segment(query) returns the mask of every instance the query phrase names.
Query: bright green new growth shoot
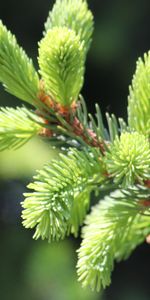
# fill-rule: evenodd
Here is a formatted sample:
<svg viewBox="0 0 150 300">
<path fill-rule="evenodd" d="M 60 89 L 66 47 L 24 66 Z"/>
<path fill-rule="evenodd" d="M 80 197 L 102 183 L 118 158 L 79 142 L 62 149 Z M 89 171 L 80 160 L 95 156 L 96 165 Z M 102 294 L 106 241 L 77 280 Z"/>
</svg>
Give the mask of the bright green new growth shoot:
<svg viewBox="0 0 150 300">
<path fill-rule="evenodd" d="M 88 8 L 86 1 L 82 0 L 58 0 L 54 5 L 52 11 L 50 11 L 48 18 L 45 24 L 45 33 L 50 29 L 54 28 L 55 27 L 62 27 L 66 26 L 68 29 L 72 29 L 79 37 L 82 44 L 83 41 L 84 45 L 84 50 L 85 54 L 86 54 L 90 47 L 93 30 L 93 16 L 91 12 Z"/>
<path fill-rule="evenodd" d="M 40 72 L 43 79 L 45 83 L 46 90 L 55 101 L 63 105 L 68 106 L 75 100 L 77 100 L 80 91 L 83 83 L 84 66 L 84 62 L 83 43 L 81 44 L 78 36 L 76 36 L 75 32 L 65 27 L 61 28 L 57 27 L 48 31 L 46 35 L 42 40 L 39 45 L 39 60 Z"/>
<path fill-rule="evenodd" d="M 83 284 L 83 286 L 89 285 L 93 289 L 99 291 L 102 287 L 104 288 L 110 284 L 111 280 L 110 276 L 114 265 L 114 260 L 119 260 L 126 259 L 137 245 L 144 241 L 145 235 L 149 233 L 150 229 L 150 225 L 149 216 L 140 215 L 140 206 L 141 190 L 138 191 L 138 195 L 134 194 L 134 189 L 126 195 L 125 191 L 116 190 L 116 191 L 105 197 L 98 205 L 94 207 L 90 215 L 86 219 L 86 225 L 83 231 L 83 239 L 81 247 L 78 251 L 79 255 L 78 265 L 77 263 L 79 279 Z M 146 197 L 150 197 L 149 193 Z"/>
<path fill-rule="evenodd" d="M 15 109 L 7 107 L 5 108 L 1 108 L 0 113 L 0 150 L 11 149 L 17 149 L 29 140 L 34 136 L 38 135 L 42 129 L 42 126 L 32 120 L 32 116 L 33 117 L 35 118 L 35 116 L 25 108 L 19 108 L 19 107 Z M 37 115 L 36 117 L 36 122 L 41 121 L 39 117 Z"/>
<path fill-rule="evenodd" d="M 59 166 L 57 161 L 53 161 L 45 166 L 43 170 L 39 171 L 37 176 L 35 176 L 36 181 L 28 186 L 28 187 L 36 192 L 26 193 L 26 199 L 22 205 L 25 209 L 22 214 L 24 227 L 31 228 L 36 227 L 36 231 L 34 236 L 37 240 L 40 236 L 44 239 L 47 238 L 49 241 L 62 239 L 67 234 L 71 231 L 76 237 L 79 227 L 82 223 L 89 206 L 89 197 L 94 185 L 98 182 L 102 182 L 104 180 L 104 176 L 102 176 L 103 170 L 103 165 L 99 164 L 98 157 L 98 153 L 94 153 L 94 157 L 91 153 L 85 152 L 83 153 L 74 149 L 70 150 L 67 157 L 61 154 L 61 159 L 59 162 Z M 98 179 L 96 174 L 100 174 Z"/>
<path fill-rule="evenodd" d="M 26 54 L 23 49 L 18 46 L 16 39 L 6 28 L 0 20 L 0 81 L 8 92 L 25 101 L 31 103 L 36 101 L 36 99 L 39 87 L 39 80 L 38 75 L 33 66 L 32 60 L 28 58 Z"/>
<path fill-rule="evenodd" d="M 150 50 L 148 53 L 144 55 L 144 61 L 140 58 L 138 59 L 137 64 L 137 68 L 134 77 L 133 76 L 132 86 L 130 86 L 130 92 L 128 100 L 129 103 L 128 108 L 128 120 L 130 127 L 138 131 L 148 135 L 149 138 L 150 136 L 150 86 L 149 82 L 150 74 Z"/>
<path fill-rule="evenodd" d="M 82 286 L 89 286 L 94 290 L 100 291 L 111 283 L 111 274 L 115 262 L 127 258 L 137 246 L 149 237 L 150 231 L 150 103 L 150 52 L 144 55 L 144 59 L 139 58 L 128 97 L 128 121 L 118 119 L 113 115 L 105 114 L 109 126 L 105 127 L 99 105 L 95 105 L 96 111 L 95 116 L 88 114 L 86 104 L 81 94 L 84 76 L 86 55 L 90 47 L 93 30 L 93 17 L 85 0 L 56 0 L 46 22 L 44 36 L 39 43 L 39 73 L 35 70 L 31 61 L 17 43 L 16 39 L 0 21 L 0 81 L 8 92 L 22 100 L 32 105 L 32 110 L 24 107 L 10 108 L 0 108 L 0 150 L 13 149 L 20 147 L 35 135 L 40 136 L 59 149 L 60 153 L 58 160 L 49 161 L 34 177 L 33 182 L 28 185 L 30 191 L 24 194 L 25 199 L 21 204 L 23 209 L 22 213 L 23 225 L 27 228 L 34 228 L 34 238 L 46 239 L 50 242 L 60 240 L 72 233 L 77 238 L 80 227 L 84 222 L 82 233 L 83 239 L 78 254 L 77 273 Z M 98 203 L 90 211 L 90 199 L 94 193 Z M 103 200 L 101 194 L 105 195 Z"/>
<path fill-rule="evenodd" d="M 110 175 L 114 178 L 114 182 L 118 183 L 121 182 L 124 187 L 131 185 L 133 185 L 136 181 L 142 183 L 143 179 L 148 180 L 150 176 L 150 151 L 149 142 L 147 138 L 143 135 L 137 132 L 126 132 L 121 134 L 120 139 L 117 137 L 106 155 L 106 160 L 107 170 Z"/>
</svg>

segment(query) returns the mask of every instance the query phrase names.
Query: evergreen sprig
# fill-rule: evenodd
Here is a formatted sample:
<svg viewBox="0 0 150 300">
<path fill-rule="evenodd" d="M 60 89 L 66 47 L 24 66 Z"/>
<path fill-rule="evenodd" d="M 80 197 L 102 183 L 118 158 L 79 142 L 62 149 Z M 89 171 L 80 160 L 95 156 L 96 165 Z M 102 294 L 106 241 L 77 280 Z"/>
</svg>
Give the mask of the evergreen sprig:
<svg viewBox="0 0 150 300">
<path fill-rule="evenodd" d="M 78 258 L 79 258 L 77 266 L 78 270 L 79 281 L 81 281 L 83 286 L 89 286 L 93 289 L 98 291 L 111 283 L 111 275 L 114 265 L 114 260 L 126 259 L 134 249 L 138 245 L 142 242 L 150 231 L 150 213 L 149 209 L 145 207 L 149 216 L 143 215 L 143 211 L 141 207 L 141 202 L 140 197 L 136 199 L 130 195 L 125 195 L 121 190 L 117 190 L 100 201 L 100 203 L 92 209 L 92 213 L 86 218 L 86 225 L 83 229 L 83 240 L 80 248 L 78 251 Z M 149 199 L 149 193 L 145 199 Z"/>
<path fill-rule="evenodd" d="M 144 54 L 144 59 L 140 58 L 138 59 L 135 74 L 133 77 L 132 84 L 130 87 L 130 91 L 128 99 L 128 120 L 130 127 L 144 134 L 147 134 L 150 138 L 150 50 L 149 52 Z"/>
<path fill-rule="evenodd" d="M 71 233 L 77 236 L 81 226 L 86 218 L 81 246 L 78 252 L 79 259 L 77 264 L 79 279 L 84 286 L 89 286 L 93 289 L 99 290 L 110 284 L 114 261 L 127 258 L 136 246 L 140 244 L 144 239 L 149 240 L 150 228 L 150 123 L 150 52 L 144 55 L 144 60 L 139 58 L 130 90 L 128 101 L 128 123 L 121 119 L 106 113 L 107 127 L 103 120 L 99 104 L 95 106 L 96 110 L 95 115 L 89 114 L 87 107 L 80 93 L 83 83 L 86 55 L 90 45 L 93 31 L 93 17 L 85 0 L 56 0 L 45 25 L 44 37 L 39 43 L 39 69 L 40 78 L 34 68 L 32 62 L 18 44 L 15 38 L 0 21 L 0 81 L 8 92 L 35 106 L 36 110 L 32 111 L 24 107 L 14 109 L 6 107 L 0 109 L 0 150 L 15 149 L 21 146 L 34 136 L 38 134 L 58 147 L 60 154 L 59 158 L 48 163 L 38 172 L 28 187 L 32 191 L 25 193 L 25 199 L 22 203 L 23 210 L 22 215 L 24 227 L 35 229 L 34 239 L 42 238 L 49 241 L 60 240 Z M 91 213 L 86 217 L 90 207 L 91 193 L 95 193 L 96 199 L 103 193 L 104 197 L 93 209 Z"/>
<path fill-rule="evenodd" d="M 70 106 L 72 102 L 77 100 L 80 91 L 83 84 L 84 65 L 83 46 L 80 42 L 79 38 L 75 35 L 74 31 L 69 29 L 65 27 L 55 28 L 48 31 L 46 35 L 42 40 L 39 45 L 39 58 L 40 72 L 44 81 L 46 89 L 48 93 L 54 100 L 62 105 L 66 106 Z"/>
<path fill-rule="evenodd" d="M 85 55 L 90 47 L 93 30 L 93 16 L 91 12 L 88 8 L 87 1 L 83 0 L 57 0 L 54 5 L 52 11 L 50 11 L 48 18 L 45 24 L 45 34 L 49 29 L 53 29 L 55 27 L 64 27 L 64 26 L 75 31 L 75 33 L 79 36 L 80 40 L 84 45 L 84 49 Z"/>
<path fill-rule="evenodd" d="M 136 182 L 141 182 L 145 180 L 150 178 L 150 147 L 148 139 L 144 135 L 137 132 L 125 132 L 121 134 L 120 138 L 117 136 L 106 155 L 105 161 L 107 166 L 107 170 L 110 175 L 114 178 L 114 182 L 119 183 L 121 182 L 124 187 L 132 185 Z"/>
<path fill-rule="evenodd" d="M 78 151 L 74 149 L 71 149 L 67 156 L 60 153 L 60 161 L 53 161 L 45 166 L 43 170 L 39 171 L 35 177 L 34 176 L 35 182 L 29 184 L 28 188 L 34 190 L 32 193 L 25 193 L 26 198 L 22 205 L 24 209 L 22 215 L 24 220 L 23 223 L 26 228 L 32 228 L 36 227 L 34 238 L 36 239 L 40 237 L 49 241 L 62 239 L 67 234 L 71 231 L 75 235 L 77 235 L 79 227 L 82 223 L 89 206 L 89 197 L 91 192 L 98 182 L 102 182 L 104 179 L 104 166 L 100 163 L 99 156 L 99 152 L 95 151 Z"/>
<path fill-rule="evenodd" d="M 15 109 L 7 107 L 5 108 L 1 108 L 0 111 L 0 151 L 7 149 L 16 149 L 22 146 L 27 142 L 34 136 L 39 134 L 42 129 L 42 126 L 37 123 L 42 123 L 42 121 L 39 117 L 35 115 L 26 108 L 23 107 L 21 108 L 18 107 Z"/>
<path fill-rule="evenodd" d="M 25 52 L 18 44 L 14 35 L 13 36 L 2 23 L 0 20 L 0 81 L 4 86 L 7 92 L 8 92 L 22 100 L 23 100 L 31 104 L 35 104 L 39 88 L 39 80 L 37 72 L 35 70 L 31 59 L 29 59 Z"/>
</svg>

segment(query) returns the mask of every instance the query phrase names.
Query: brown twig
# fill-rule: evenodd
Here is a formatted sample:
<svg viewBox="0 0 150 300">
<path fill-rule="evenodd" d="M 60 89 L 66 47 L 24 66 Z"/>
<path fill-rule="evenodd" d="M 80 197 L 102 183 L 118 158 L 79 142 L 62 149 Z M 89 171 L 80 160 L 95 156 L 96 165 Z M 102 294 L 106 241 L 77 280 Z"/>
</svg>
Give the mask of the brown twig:
<svg viewBox="0 0 150 300">
<path fill-rule="evenodd" d="M 78 119 L 76 116 L 77 103 L 75 102 L 72 103 L 71 106 L 64 106 L 59 103 L 55 102 L 50 96 L 45 93 L 44 83 L 41 79 L 40 86 L 40 91 L 38 95 L 38 98 L 49 108 L 54 112 L 54 115 L 59 114 L 68 124 L 71 128 L 71 133 L 73 133 L 77 136 L 78 136 L 84 140 L 84 142 L 93 147 L 98 147 L 103 155 L 105 152 L 105 142 L 103 141 L 99 141 L 94 131 L 93 131 L 89 128 L 84 128 L 82 124 Z M 44 124 L 57 125 L 55 126 L 60 125 L 64 127 L 64 125 L 59 123 L 61 122 L 56 118 L 56 122 L 51 124 L 50 121 L 46 120 L 45 117 L 42 116 L 42 112 L 37 111 L 36 113 L 43 117 Z M 53 133 L 51 129 L 45 128 L 40 133 L 42 136 L 49 137 L 53 136 Z"/>
<path fill-rule="evenodd" d="M 104 141 L 99 141 L 97 138 L 96 134 L 91 129 L 87 128 L 87 132 L 86 133 L 85 131 L 82 124 L 80 122 L 77 118 L 78 117 L 75 117 L 71 125 L 72 125 L 73 133 L 77 135 L 78 136 L 79 136 L 89 145 L 95 147 L 100 148 L 100 149 L 103 155 L 105 152 Z M 88 133 L 89 137 L 88 139 L 87 133 Z"/>
<path fill-rule="evenodd" d="M 146 180 L 145 179 L 144 183 L 146 187 L 150 188 L 150 179 Z"/>
</svg>

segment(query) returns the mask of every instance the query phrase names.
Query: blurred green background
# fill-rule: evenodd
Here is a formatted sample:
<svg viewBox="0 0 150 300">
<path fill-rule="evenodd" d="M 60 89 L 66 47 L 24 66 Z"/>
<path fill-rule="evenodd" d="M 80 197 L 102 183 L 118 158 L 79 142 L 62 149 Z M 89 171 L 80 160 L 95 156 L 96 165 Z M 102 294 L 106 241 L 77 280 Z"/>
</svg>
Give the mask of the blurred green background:
<svg viewBox="0 0 150 300">
<path fill-rule="evenodd" d="M 112 278 L 112 284 L 102 295 L 82 289 L 78 283 L 75 268 L 77 256 L 76 251 L 80 243 L 80 239 L 69 238 L 62 242 L 50 245 L 46 242 L 32 241 L 32 232 L 24 229 L 21 224 L 21 208 L 20 203 L 23 199 L 22 193 L 26 191 L 26 185 L 31 179 L 35 169 L 41 168 L 44 163 L 56 155 L 55 151 L 47 144 L 40 140 L 35 139 L 16 152 L 8 151 L 0 154 L 0 235 L 1 239 L 0 246 L 0 300 L 72 300 L 150 300 L 150 287 L 149 283 L 150 271 L 150 247 L 146 244 L 139 247 L 129 260 L 116 265 Z M 150 2 L 145 0 L 89 0 L 89 4 L 95 17 L 95 31 L 92 46 L 88 55 L 83 93 L 89 107 L 89 111 L 94 112 L 94 103 L 99 101 L 103 114 L 106 110 L 119 116 L 126 118 L 126 111 L 128 91 L 137 58 L 150 49 L 150 23 L 149 18 Z M 48 0 L 1 0 L 0 9 L 0 17 L 10 30 L 15 33 L 19 42 L 26 50 L 33 59 L 37 66 L 37 42 L 42 38 L 43 24 L 54 1 Z M 11 106 L 22 105 L 19 101 L 12 96 L 6 94 L 0 86 L 0 104 Z"/>
</svg>

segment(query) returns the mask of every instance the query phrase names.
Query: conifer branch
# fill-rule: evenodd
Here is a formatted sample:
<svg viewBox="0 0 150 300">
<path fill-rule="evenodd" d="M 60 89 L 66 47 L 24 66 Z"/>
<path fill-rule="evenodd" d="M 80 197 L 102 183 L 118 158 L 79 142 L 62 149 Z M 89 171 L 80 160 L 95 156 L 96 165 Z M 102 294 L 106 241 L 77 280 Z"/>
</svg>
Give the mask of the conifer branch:
<svg viewBox="0 0 150 300">
<path fill-rule="evenodd" d="M 0 20 L 0 81 L 4 86 L 7 92 L 8 92 L 22 100 L 34 105 L 36 100 L 39 89 L 39 82 L 38 75 L 33 66 L 33 64 L 24 51 L 17 43 L 15 36 L 10 33 L 7 29 Z"/>
<path fill-rule="evenodd" d="M 84 65 L 83 46 L 80 42 L 79 37 L 75 35 L 74 31 L 69 29 L 66 27 L 58 28 L 57 27 L 48 31 L 46 35 L 42 40 L 39 45 L 39 58 L 40 72 L 44 80 L 46 91 L 48 92 L 52 99 L 64 106 L 69 106 L 72 102 L 77 100 L 79 93 L 83 83 Z"/>
<path fill-rule="evenodd" d="M 144 60 L 138 59 L 137 67 L 132 83 L 128 100 L 128 124 L 122 119 L 118 119 L 113 115 L 106 114 L 107 125 L 105 126 L 99 105 L 95 106 L 95 115 L 89 114 L 86 104 L 80 93 L 83 83 L 86 55 L 90 45 L 93 31 L 93 17 L 85 0 L 56 0 L 46 22 L 44 36 L 39 43 L 39 53 L 40 79 L 34 68 L 32 61 L 28 58 L 23 49 L 19 47 L 15 38 L 0 21 L 0 81 L 8 92 L 33 105 L 37 109 L 33 112 L 26 108 L 0 108 L 0 151 L 9 148 L 15 149 L 21 146 L 34 136 L 39 135 L 63 150 L 58 159 L 50 162 L 41 170 L 37 172 L 33 182 L 27 187 L 33 191 L 25 193 L 25 199 L 22 205 L 23 209 L 22 216 L 25 228 L 35 228 L 34 239 L 42 238 L 50 241 L 62 239 L 71 233 L 77 236 L 80 227 L 83 223 L 90 206 L 91 191 L 95 193 L 96 197 L 102 194 L 109 195 L 103 198 L 92 210 L 91 214 L 86 218 L 81 247 L 78 252 L 79 260 L 77 265 L 79 278 L 83 285 L 98 290 L 110 284 L 112 271 L 115 260 L 126 259 L 135 247 L 145 239 L 149 242 L 150 224 L 150 142 L 149 138 L 150 118 L 150 86 L 149 82 L 150 68 L 150 52 L 144 55 Z"/>
<path fill-rule="evenodd" d="M 122 119 L 117 120 L 114 115 L 106 114 L 108 125 L 108 129 L 105 128 L 101 113 L 100 107 L 96 103 L 96 110 L 95 117 L 88 113 L 86 104 L 82 96 L 80 94 L 80 98 L 77 103 L 73 103 L 70 107 L 64 107 L 58 104 L 51 100 L 50 96 L 45 96 L 46 102 L 48 106 L 52 109 L 51 116 L 46 114 L 42 116 L 47 118 L 47 127 L 51 129 L 54 133 L 53 138 L 53 142 L 60 144 L 62 139 L 62 145 L 68 144 L 72 145 L 72 139 L 76 140 L 79 144 L 85 147 L 86 145 L 100 149 L 101 153 L 104 155 L 110 143 L 114 141 L 117 135 L 119 137 L 121 133 L 129 130 L 124 120 Z M 51 122 L 51 117 L 53 119 Z"/>
<path fill-rule="evenodd" d="M 44 34 L 46 34 L 49 29 L 53 29 L 55 27 L 67 27 L 67 28 L 75 31 L 76 35 L 78 35 L 80 39 L 81 43 L 84 43 L 84 50 L 85 54 L 86 54 L 90 47 L 93 30 L 93 16 L 91 12 L 88 8 L 88 6 L 86 0 L 56 0 L 56 1 L 53 7 L 52 11 L 50 11 L 49 15 L 45 24 L 45 30 Z"/>
<path fill-rule="evenodd" d="M 139 182 L 142 184 L 144 180 L 149 179 L 150 177 L 150 147 L 148 139 L 143 135 L 137 132 L 125 132 L 121 134 L 121 135 L 119 140 L 118 135 L 112 144 L 111 144 L 109 149 L 107 153 L 106 152 L 105 162 L 107 166 L 107 170 L 110 176 L 114 177 L 114 183 L 121 183 L 123 187 L 127 187 L 134 184 Z"/>
<path fill-rule="evenodd" d="M 39 171 L 37 175 L 33 178 L 36 180 L 27 187 L 34 190 L 34 192 L 25 194 L 26 198 L 22 205 L 24 209 L 22 214 L 23 220 L 24 218 L 23 225 L 27 228 L 31 228 L 36 227 L 34 238 L 48 239 L 49 241 L 62 239 L 67 234 L 71 231 L 76 236 L 78 232 L 78 228 L 82 223 L 89 206 L 89 197 L 92 190 L 97 184 L 106 180 L 104 172 L 105 171 L 104 166 L 100 160 L 99 151 L 95 150 L 87 151 L 78 151 L 74 149 L 70 149 L 68 156 L 60 155 L 60 161 L 53 161 L 45 166 L 43 170 Z"/>
<path fill-rule="evenodd" d="M 150 207 L 143 206 L 140 199 L 134 197 L 134 190 L 130 193 L 126 194 L 122 191 L 117 190 L 109 196 L 106 196 L 104 200 L 101 200 L 99 204 L 93 208 L 92 213 L 85 220 L 86 225 L 83 229 L 83 240 L 81 244 L 81 247 L 78 251 L 78 258 L 79 258 L 77 266 L 78 270 L 79 281 L 81 281 L 83 286 L 89 286 L 94 290 L 98 291 L 110 284 L 111 280 L 111 275 L 114 265 L 114 260 L 126 259 L 134 249 L 138 245 L 144 240 L 150 231 Z M 150 193 L 146 194 L 144 200 L 149 199 Z M 147 212 L 149 216 L 142 215 L 143 212 Z M 138 195 L 140 195 L 140 188 L 138 191 Z M 142 197 L 143 195 L 143 189 L 142 191 Z"/>
<path fill-rule="evenodd" d="M 150 83 L 150 50 L 149 52 L 144 54 L 144 59 L 139 58 L 137 62 L 136 70 L 134 75 L 133 77 L 132 84 L 129 89 L 128 106 L 128 120 L 130 127 L 140 132 L 149 136 L 150 138 Z"/>
<path fill-rule="evenodd" d="M 32 113 L 27 109 L 23 107 L 22 109 L 18 107 L 15 109 L 7 107 L 5 108 L 1 108 L 0 111 L 0 151 L 7 149 L 16 149 L 22 146 L 27 142 L 34 136 L 39 134 L 42 130 L 42 126 L 37 123 L 42 123 L 42 119 L 41 119 Z"/>
</svg>

